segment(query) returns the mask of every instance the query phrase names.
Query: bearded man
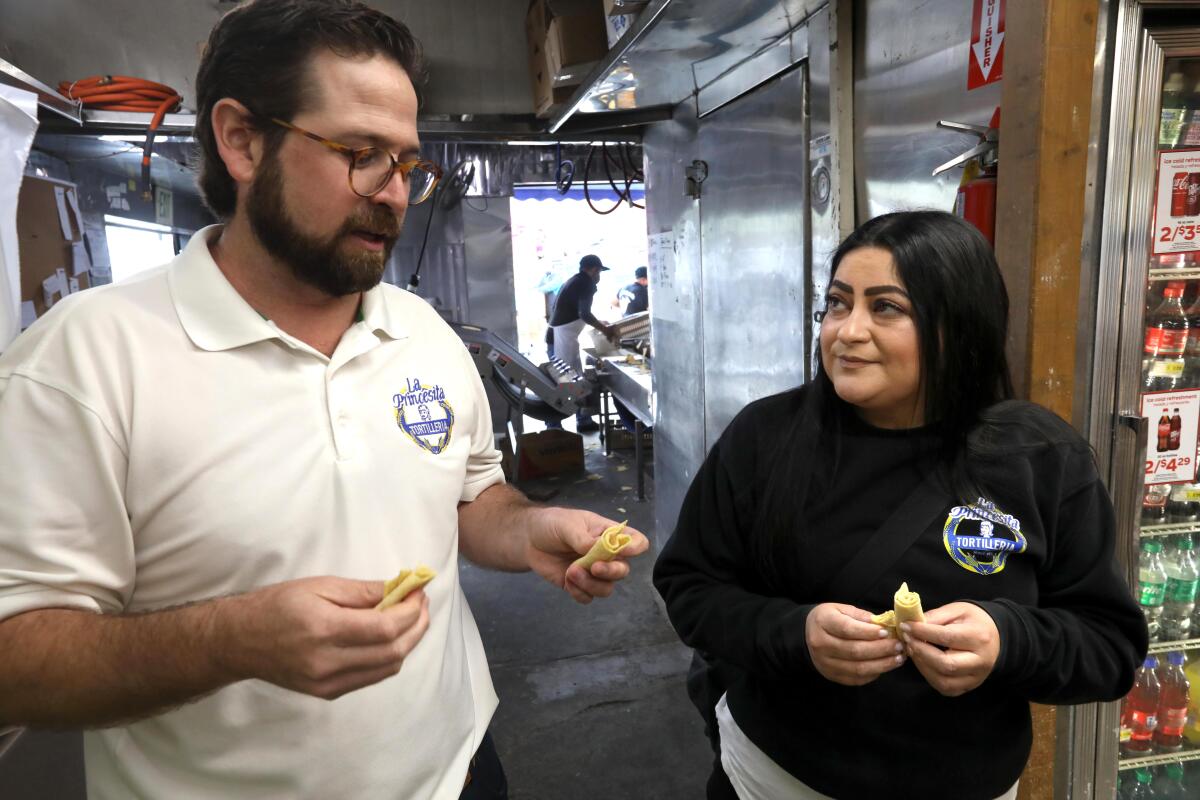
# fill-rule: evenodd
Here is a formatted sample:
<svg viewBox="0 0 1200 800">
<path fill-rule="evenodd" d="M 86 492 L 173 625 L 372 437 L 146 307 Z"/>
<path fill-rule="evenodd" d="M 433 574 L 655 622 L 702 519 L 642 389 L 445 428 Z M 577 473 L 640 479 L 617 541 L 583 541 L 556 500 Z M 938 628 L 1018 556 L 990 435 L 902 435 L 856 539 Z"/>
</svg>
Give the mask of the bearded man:
<svg viewBox="0 0 1200 800">
<path fill-rule="evenodd" d="M 380 281 L 408 206 L 430 196 L 440 169 L 420 158 L 417 125 L 420 49 L 404 24 L 350 0 L 255 0 L 224 15 L 211 34 L 196 80 L 202 194 L 222 223 L 198 232 L 174 261 L 137 279 L 71 296 L 34 324 L 0 360 L 0 724 L 84 729 L 89 797 L 504 798 L 505 777 L 486 731 L 497 703 L 476 625 L 458 582 L 457 556 L 500 571 L 534 570 L 584 603 L 609 594 L 630 569 L 622 559 L 585 569 L 571 565 L 611 522 L 590 512 L 535 506 L 504 483 L 484 390 L 464 346 L 425 301 Z M 377 611 L 388 575 L 420 564 L 438 573 L 431 583 L 391 607 Z M 648 541 L 635 531 L 624 556 L 644 552 Z"/>
</svg>

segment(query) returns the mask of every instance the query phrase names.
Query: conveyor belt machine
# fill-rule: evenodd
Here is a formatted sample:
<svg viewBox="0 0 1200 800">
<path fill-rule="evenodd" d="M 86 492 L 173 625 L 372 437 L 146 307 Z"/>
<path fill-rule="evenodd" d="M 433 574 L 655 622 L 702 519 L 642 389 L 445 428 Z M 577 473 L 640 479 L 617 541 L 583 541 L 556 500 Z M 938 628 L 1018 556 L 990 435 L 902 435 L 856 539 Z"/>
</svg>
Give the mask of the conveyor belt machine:
<svg viewBox="0 0 1200 800">
<path fill-rule="evenodd" d="M 515 347 L 487 329 L 463 323 L 450 323 L 465 344 L 485 385 L 490 383 L 519 415 L 525 415 L 547 422 L 561 420 L 583 406 L 594 389 L 594 385 L 562 361 L 553 361 L 538 367 L 523 356 Z"/>
</svg>

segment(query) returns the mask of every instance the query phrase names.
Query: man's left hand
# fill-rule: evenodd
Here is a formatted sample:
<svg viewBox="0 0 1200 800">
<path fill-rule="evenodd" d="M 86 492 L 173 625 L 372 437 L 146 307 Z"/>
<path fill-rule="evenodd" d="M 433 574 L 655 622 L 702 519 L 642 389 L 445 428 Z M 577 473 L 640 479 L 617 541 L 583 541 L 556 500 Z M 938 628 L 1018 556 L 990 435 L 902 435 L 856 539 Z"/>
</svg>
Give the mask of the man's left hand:
<svg viewBox="0 0 1200 800">
<path fill-rule="evenodd" d="M 1000 640 L 998 629 L 990 615 L 980 607 L 972 603 L 956 602 L 925 612 L 925 622 L 902 623 L 902 635 L 912 662 L 935 690 L 946 696 L 955 697 L 978 687 L 992 672 L 999 654 Z"/>
<path fill-rule="evenodd" d="M 564 589 L 579 603 L 587 604 L 597 597 L 607 597 L 612 594 L 616 582 L 630 574 L 627 559 L 644 553 L 650 547 L 647 538 L 637 530 L 627 527 L 623 530 L 633 538 L 614 560 L 608 562 L 598 561 L 587 571 L 572 563 L 587 552 L 606 528 L 618 523 L 589 511 L 552 507 L 543 509 L 530 531 L 527 555 L 530 568 L 551 583 Z"/>
</svg>

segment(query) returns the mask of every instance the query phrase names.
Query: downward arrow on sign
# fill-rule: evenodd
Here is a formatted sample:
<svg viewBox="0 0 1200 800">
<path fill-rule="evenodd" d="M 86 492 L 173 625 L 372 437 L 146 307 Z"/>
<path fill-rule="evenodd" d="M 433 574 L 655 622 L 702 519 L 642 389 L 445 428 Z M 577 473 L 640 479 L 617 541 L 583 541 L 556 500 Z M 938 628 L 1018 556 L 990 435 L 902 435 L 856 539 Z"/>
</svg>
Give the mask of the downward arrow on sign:
<svg viewBox="0 0 1200 800">
<path fill-rule="evenodd" d="M 978 41 L 971 46 L 973 53 L 985 81 L 989 78 L 990 74 L 996 62 L 996 57 L 1004 37 L 1004 32 L 996 30 L 1000 12 L 1000 0 L 982 0 L 983 4 L 980 15 L 979 32 Z"/>
</svg>

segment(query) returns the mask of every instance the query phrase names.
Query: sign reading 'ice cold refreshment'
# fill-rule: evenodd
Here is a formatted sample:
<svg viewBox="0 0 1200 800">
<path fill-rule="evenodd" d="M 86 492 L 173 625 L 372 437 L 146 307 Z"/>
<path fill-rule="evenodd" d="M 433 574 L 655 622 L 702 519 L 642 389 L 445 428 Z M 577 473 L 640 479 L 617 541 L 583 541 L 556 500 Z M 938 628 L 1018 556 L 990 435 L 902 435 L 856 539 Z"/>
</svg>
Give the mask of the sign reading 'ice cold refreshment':
<svg viewBox="0 0 1200 800">
<path fill-rule="evenodd" d="M 1200 148 L 1160 151 L 1156 187 L 1152 244 L 1152 255 L 1159 255 L 1200 251 Z"/>
<path fill-rule="evenodd" d="M 1164 392 L 1149 392 L 1142 395 L 1141 414 L 1148 419 L 1149 431 L 1145 456 L 1145 481 L 1146 485 L 1185 482 L 1194 482 L 1196 477 L 1197 434 L 1200 421 L 1200 389 Z"/>
</svg>

